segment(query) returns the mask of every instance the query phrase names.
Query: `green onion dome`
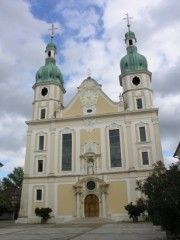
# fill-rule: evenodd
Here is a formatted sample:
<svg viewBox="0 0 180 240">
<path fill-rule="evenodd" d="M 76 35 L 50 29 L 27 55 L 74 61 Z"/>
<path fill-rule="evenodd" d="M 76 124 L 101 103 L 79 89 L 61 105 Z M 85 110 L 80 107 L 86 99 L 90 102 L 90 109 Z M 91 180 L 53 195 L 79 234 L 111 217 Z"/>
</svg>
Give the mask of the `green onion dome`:
<svg viewBox="0 0 180 240">
<path fill-rule="evenodd" d="M 41 67 L 37 72 L 36 75 L 36 83 L 55 82 L 59 83 L 63 85 L 63 77 L 60 71 L 57 66 L 51 63 L 50 63 L 46 65 Z"/>
<path fill-rule="evenodd" d="M 37 71 L 36 76 L 36 83 L 46 83 L 55 82 L 59 84 L 63 85 L 63 76 L 59 69 L 56 65 L 55 54 L 56 56 L 56 49 L 57 49 L 55 44 L 51 42 L 46 46 L 46 50 L 45 52 L 46 54 L 45 65 L 43 66 Z"/>
<path fill-rule="evenodd" d="M 140 70 L 147 70 L 148 68 L 148 64 L 146 58 L 142 55 L 137 52 L 136 41 L 135 35 L 134 32 L 128 31 L 125 35 L 125 40 L 127 48 L 127 54 L 121 59 L 120 64 L 121 73 L 124 73 L 129 71 Z"/>
</svg>

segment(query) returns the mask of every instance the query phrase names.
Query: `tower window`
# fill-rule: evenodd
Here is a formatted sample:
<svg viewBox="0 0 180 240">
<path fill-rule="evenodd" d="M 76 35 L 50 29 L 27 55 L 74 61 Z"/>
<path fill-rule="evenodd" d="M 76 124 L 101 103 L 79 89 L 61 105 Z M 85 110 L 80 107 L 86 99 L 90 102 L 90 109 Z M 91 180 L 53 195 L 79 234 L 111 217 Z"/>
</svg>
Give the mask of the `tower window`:
<svg viewBox="0 0 180 240">
<path fill-rule="evenodd" d="M 48 89 L 44 87 L 41 91 L 41 95 L 44 96 L 46 96 L 48 92 Z"/>
<path fill-rule="evenodd" d="M 36 199 L 37 201 L 41 201 L 42 199 L 42 189 L 37 189 L 36 192 Z"/>
<path fill-rule="evenodd" d="M 149 165 L 149 161 L 148 152 L 142 152 L 142 164 L 145 165 Z"/>
<path fill-rule="evenodd" d="M 48 51 L 48 57 L 51 57 L 51 51 Z"/>
<path fill-rule="evenodd" d="M 143 107 L 142 103 L 142 99 L 141 98 L 137 98 L 139 99 L 136 99 L 137 107 L 137 109 L 142 109 Z"/>
<path fill-rule="evenodd" d="M 43 150 L 44 148 L 44 136 L 39 136 L 39 150 Z"/>
<path fill-rule="evenodd" d="M 132 83 L 137 86 L 138 85 L 140 84 L 140 80 L 139 77 L 135 76 L 132 80 Z"/>
<path fill-rule="evenodd" d="M 40 119 L 45 119 L 45 117 L 46 109 L 41 109 L 41 112 Z"/>
<path fill-rule="evenodd" d="M 130 46 L 133 45 L 133 42 L 131 38 L 129 41 L 129 44 Z"/>
<path fill-rule="evenodd" d="M 145 127 L 139 127 L 140 141 L 142 142 L 146 141 L 146 134 Z"/>
<path fill-rule="evenodd" d="M 63 134 L 62 137 L 62 171 L 70 171 L 72 167 L 72 134 Z"/>
<path fill-rule="evenodd" d="M 38 167 L 37 171 L 39 172 L 43 172 L 43 160 L 38 160 Z"/>
<path fill-rule="evenodd" d="M 121 167 L 122 163 L 121 165 L 121 157 L 120 140 L 119 129 L 115 129 L 113 130 L 109 130 L 109 135 L 110 149 L 110 153 L 111 167 Z"/>
</svg>

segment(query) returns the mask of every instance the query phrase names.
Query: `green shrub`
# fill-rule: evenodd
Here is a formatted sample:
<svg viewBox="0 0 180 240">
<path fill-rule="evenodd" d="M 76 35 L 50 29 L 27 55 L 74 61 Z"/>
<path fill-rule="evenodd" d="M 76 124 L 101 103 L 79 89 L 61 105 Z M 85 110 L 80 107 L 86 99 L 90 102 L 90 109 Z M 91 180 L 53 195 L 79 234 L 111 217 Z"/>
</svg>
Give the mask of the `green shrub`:
<svg viewBox="0 0 180 240">
<path fill-rule="evenodd" d="M 135 205 L 134 206 L 132 202 L 131 202 L 127 205 L 125 207 L 126 210 L 128 211 L 129 217 L 133 219 L 133 221 L 137 221 L 136 222 L 138 221 L 138 217 L 145 212 L 146 208 L 146 207 L 142 199 L 138 199 Z"/>
<path fill-rule="evenodd" d="M 50 218 L 51 218 L 50 214 L 52 211 L 52 209 L 50 208 L 36 208 L 35 211 L 36 216 L 38 216 L 42 218 L 42 220 L 46 221 Z"/>
</svg>

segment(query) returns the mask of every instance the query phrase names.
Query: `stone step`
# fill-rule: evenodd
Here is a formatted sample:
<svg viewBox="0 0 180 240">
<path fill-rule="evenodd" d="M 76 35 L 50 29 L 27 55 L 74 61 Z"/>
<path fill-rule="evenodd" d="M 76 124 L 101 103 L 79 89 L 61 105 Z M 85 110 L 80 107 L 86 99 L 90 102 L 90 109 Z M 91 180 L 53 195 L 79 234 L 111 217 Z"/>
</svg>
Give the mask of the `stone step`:
<svg viewBox="0 0 180 240">
<path fill-rule="evenodd" d="M 111 219 L 106 218 L 92 217 L 88 217 L 84 218 L 78 218 L 67 222 L 65 223 L 74 224 L 86 224 L 95 223 L 100 224 L 107 223 L 111 223 L 115 222 Z"/>
</svg>

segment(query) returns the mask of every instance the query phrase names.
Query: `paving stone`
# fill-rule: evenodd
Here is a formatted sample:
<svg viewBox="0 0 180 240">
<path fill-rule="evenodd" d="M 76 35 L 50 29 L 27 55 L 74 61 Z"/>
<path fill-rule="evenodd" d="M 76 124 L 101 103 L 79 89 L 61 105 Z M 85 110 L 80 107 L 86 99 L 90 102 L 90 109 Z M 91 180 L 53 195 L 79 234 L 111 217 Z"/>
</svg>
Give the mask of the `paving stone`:
<svg viewBox="0 0 180 240">
<path fill-rule="evenodd" d="M 109 223 L 92 223 L 88 222 L 84 223 L 80 223 L 56 224 L 22 224 L 15 224 L 12 222 L 4 222 L 0 221 L 0 239 L 3 240 L 39 240 L 165 240 L 166 236 L 164 231 L 162 231 L 160 227 L 154 226 L 150 223 L 119 223 L 115 222 Z"/>
</svg>

